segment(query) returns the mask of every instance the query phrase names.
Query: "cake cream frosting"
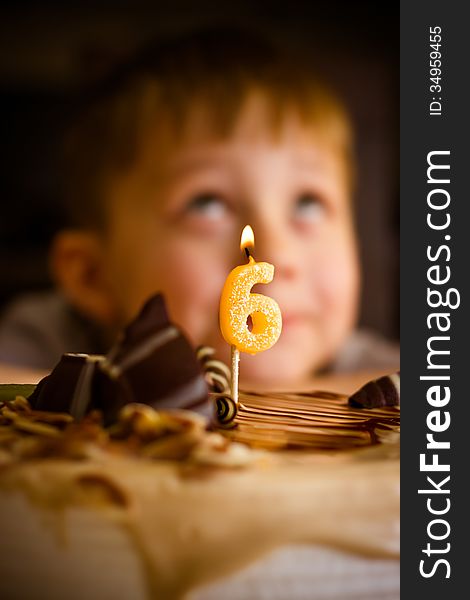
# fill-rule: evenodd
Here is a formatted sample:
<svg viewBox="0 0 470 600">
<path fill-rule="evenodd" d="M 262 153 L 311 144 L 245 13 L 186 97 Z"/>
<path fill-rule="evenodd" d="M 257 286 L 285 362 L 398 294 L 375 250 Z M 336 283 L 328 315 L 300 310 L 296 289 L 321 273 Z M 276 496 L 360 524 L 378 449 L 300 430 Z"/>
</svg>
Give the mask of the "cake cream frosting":
<svg viewBox="0 0 470 600">
<path fill-rule="evenodd" d="M 399 548 L 399 490 L 398 439 L 393 436 L 385 443 L 345 452 L 270 452 L 235 443 L 219 433 L 207 430 L 204 418 L 188 411 L 155 411 L 149 406 L 131 404 L 123 408 L 115 425 L 104 428 L 94 412 L 78 424 L 67 414 L 32 411 L 25 399 L 3 402 L 0 415 L 0 501 L 9 511 L 0 510 L 0 534 L 3 540 L 11 522 L 23 518 L 25 507 L 45 525 L 36 536 L 25 535 L 15 542 L 19 561 L 32 544 L 40 554 L 45 537 L 62 550 L 50 565 L 49 584 L 54 589 L 54 572 L 59 573 L 66 561 L 67 547 L 74 545 L 73 516 L 79 510 L 94 518 L 97 540 L 100 526 L 116 528 L 131 547 L 141 569 L 144 598 L 182 598 L 204 584 L 223 578 L 254 562 L 275 549 L 297 544 L 319 545 L 364 556 L 398 558 Z M 0 589 L 5 598 L 13 591 L 34 592 L 38 583 L 25 566 L 25 573 L 31 574 L 20 581 L 0 569 Z"/>
</svg>

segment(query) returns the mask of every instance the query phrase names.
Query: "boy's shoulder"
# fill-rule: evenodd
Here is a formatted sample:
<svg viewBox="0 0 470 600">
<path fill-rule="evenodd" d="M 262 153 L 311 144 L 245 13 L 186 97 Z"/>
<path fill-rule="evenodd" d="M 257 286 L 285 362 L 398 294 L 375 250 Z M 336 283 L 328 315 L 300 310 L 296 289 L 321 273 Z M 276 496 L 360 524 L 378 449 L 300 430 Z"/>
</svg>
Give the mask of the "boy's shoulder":
<svg viewBox="0 0 470 600">
<path fill-rule="evenodd" d="M 90 353 L 97 352 L 96 344 L 99 337 L 96 327 L 73 309 L 58 291 L 48 291 L 27 294 L 16 299 L 7 306 L 0 319 L 0 362 L 41 369 L 50 369 L 57 363 L 63 353 L 72 351 Z"/>
<path fill-rule="evenodd" d="M 331 370 L 334 372 L 351 372 L 366 369 L 389 369 L 393 371 L 399 370 L 400 358 L 399 343 L 388 340 L 379 334 L 367 329 L 356 329 L 348 339 L 332 365 Z"/>
</svg>

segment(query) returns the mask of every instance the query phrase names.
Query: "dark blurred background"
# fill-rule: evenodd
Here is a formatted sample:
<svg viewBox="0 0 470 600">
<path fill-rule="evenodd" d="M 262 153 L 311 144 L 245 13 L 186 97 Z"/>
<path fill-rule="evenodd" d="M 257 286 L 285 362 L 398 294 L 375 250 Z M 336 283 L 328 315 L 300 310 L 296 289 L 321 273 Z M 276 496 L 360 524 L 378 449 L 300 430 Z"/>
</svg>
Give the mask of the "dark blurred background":
<svg viewBox="0 0 470 600">
<path fill-rule="evenodd" d="M 394 338 L 398 338 L 398 233 L 399 175 L 398 171 L 399 81 L 399 2 L 321 2 L 302 0 L 280 3 L 258 0 L 179 0 L 131 3 L 96 1 L 90 6 L 70 0 L 66 2 L 3 2 L 0 11 L 0 90 L 2 102 L 0 233 L 0 311 L 8 300 L 23 291 L 48 288 L 47 249 L 50 238 L 60 225 L 60 197 L 56 159 L 61 134 L 73 99 L 82 85 L 106 72 L 113 64 L 152 38 L 169 36 L 201 26 L 239 24 L 261 32 L 306 54 L 336 88 L 350 109 L 356 129 L 359 184 L 355 198 L 364 277 L 361 323 Z"/>
</svg>

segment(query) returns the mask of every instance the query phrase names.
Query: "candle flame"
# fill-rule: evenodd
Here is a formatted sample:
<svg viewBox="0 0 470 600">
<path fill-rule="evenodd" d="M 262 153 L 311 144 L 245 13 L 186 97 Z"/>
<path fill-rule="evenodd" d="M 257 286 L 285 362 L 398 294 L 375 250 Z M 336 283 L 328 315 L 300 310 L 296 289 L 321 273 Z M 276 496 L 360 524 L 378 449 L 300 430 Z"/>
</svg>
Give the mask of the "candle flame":
<svg viewBox="0 0 470 600">
<path fill-rule="evenodd" d="M 248 225 L 244 227 L 241 236 L 240 248 L 242 251 L 246 248 L 250 247 L 254 247 L 254 233 L 251 227 L 251 226 Z"/>
</svg>

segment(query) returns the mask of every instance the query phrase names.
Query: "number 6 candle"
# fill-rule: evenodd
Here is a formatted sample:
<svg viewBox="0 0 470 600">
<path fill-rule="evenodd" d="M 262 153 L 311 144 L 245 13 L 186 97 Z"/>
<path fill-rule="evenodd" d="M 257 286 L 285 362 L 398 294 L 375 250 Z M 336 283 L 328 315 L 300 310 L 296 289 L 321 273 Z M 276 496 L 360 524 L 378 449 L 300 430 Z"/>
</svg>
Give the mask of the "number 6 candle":
<svg viewBox="0 0 470 600">
<path fill-rule="evenodd" d="M 231 347 L 231 396 L 234 403 L 238 404 L 238 386 L 239 352 L 245 352 L 253 355 L 271 348 L 277 341 L 280 335 L 282 327 L 282 320 L 280 308 L 274 299 L 258 293 L 251 293 L 251 289 L 255 284 L 262 283 L 266 284 L 272 281 L 274 274 L 274 265 L 264 262 L 256 262 L 249 252 L 248 247 L 254 245 L 254 235 L 251 226 L 246 226 L 242 232 L 240 248 L 244 249 L 249 260 L 247 264 L 238 266 L 231 271 L 226 280 L 222 291 L 219 314 L 221 331 L 224 338 Z M 252 321 L 252 329 L 250 332 L 247 321 L 250 316 Z"/>
</svg>

